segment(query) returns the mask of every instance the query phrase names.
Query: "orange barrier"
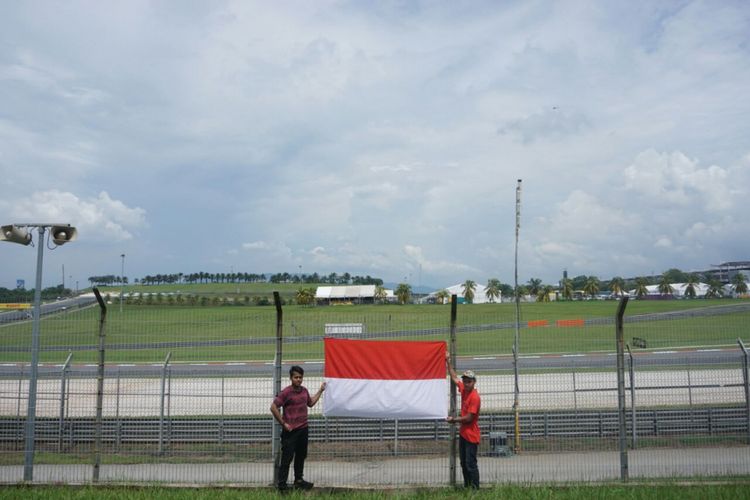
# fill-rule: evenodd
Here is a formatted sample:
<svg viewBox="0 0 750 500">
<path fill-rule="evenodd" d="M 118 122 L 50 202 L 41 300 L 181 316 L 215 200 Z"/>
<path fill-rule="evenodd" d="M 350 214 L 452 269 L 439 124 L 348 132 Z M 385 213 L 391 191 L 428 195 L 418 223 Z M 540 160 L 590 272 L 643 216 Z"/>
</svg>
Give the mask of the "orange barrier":
<svg viewBox="0 0 750 500">
<path fill-rule="evenodd" d="M 533 321 L 528 321 L 527 324 L 529 328 L 540 327 L 545 327 L 549 324 L 548 320 L 531 320 Z"/>
<path fill-rule="evenodd" d="M 584 326 L 585 324 L 585 320 L 583 319 L 569 319 L 565 320 L 557 320 L 555 324 L 559 327 L 565 327 Z"/>
</svg>

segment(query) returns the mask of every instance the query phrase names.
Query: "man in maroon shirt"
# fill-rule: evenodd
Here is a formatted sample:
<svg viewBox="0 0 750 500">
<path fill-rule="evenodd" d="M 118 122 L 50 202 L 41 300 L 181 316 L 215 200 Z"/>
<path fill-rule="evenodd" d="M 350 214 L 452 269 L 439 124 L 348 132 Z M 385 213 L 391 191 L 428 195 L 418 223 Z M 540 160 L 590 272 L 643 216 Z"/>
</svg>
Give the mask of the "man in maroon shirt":
<svg viewBox="0 0 750 500">
<path fill-rule="evenodd" d="M 290 465 L 294 458 L 294 487 L 301 489 L 311 489 L 314 484 L 303 479 L 304 462 L 307 456 L 308 440 L 308 407 L 312 407 L 316 404 L 325 388 L 326 382 L 322 383 L 320 388 L 312 398 L 307 389 L 302 385 L 304 373 L 303 368 L 295 365 L 289 369 L 291 384 L 282 390 L 273 400 L 270 410 L 277 422 L 282 426 L 281 441 L 282 449 L 279 467 L 277 488 L 282 491 L 288 489 L 287 482 Z M 281 407 L 284 415 L 279 411 Z"/>
<path fill-rule="evenodd" d="M 446 362 L 449 373 L 461 394 L 461 417 L 447 416 L 448 423 L 459 423 L 459 454 L 465 487 L 479 488 L 479 472 L 477 460 L 477 453 L 481 435 L 478 423 L 481 405 L 481 400 L 478 392 L 475 388 L 476 377 L 473 371 L 469 370 L 464 371 L 460 380 L 450 362 L 450 355 L 446 352 Z"/>
</svg>

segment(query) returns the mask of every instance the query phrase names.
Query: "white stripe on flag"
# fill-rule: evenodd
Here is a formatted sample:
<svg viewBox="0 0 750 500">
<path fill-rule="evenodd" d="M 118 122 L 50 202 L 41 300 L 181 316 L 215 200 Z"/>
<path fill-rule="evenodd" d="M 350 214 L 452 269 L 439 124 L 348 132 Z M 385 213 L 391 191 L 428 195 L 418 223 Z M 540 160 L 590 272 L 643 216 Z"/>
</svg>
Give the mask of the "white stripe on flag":
<svg viewBox="0 0 750 500">
<path fill-rule="evenodd" d="M 372 418 L 403 419 L 444 419 L 448 412 L 448 379 L 394 380 L 327 378 L 323 404 L 323 415 L 328 416 L 342 416 Z"/>
</svg>

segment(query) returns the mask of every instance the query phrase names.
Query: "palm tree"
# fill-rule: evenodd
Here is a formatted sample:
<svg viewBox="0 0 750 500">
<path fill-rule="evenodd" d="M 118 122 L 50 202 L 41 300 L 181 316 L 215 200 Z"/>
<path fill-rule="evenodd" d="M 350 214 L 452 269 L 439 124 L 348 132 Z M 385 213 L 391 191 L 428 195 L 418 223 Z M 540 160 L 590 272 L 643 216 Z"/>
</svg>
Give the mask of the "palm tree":
<svg viewBox="0 0 750 500">
<path fill-rule="evenodd" d="M 744 274 L 738 271 L 732 279 L 732 286 L 735 294 L 738 295 L 744 294 L 748 292 L 748 287 L 746 282 L 746 278 Z"/>
<path fill-rule="evenodd" d="M 699 281 L 697 275 L 691 272 L 686 278 L 686 284 L 684 292 L 684 296 L 690 298 L 696 298 L 696 287 Z"/>
<path fill-rule="evenodd" d="M 637 298 L 641 298 L 648 295 L 648 280 L 643 277 L 638 277 L 635 281 L 636 285 L 635 289 L 635 293 Z"/>
<path fill-rule="evenodd" d="M 411 285 L 404 283 L 400 283 L 396 289 L 395 294 L 401 304 L 405 304 L 410 301 L 411 293 Z"/>
<path fill-rule="evenodd" d="M 722 285 L 720 281 L 712 277 L 707 283 L 708 287 L 706 294 L 706 298 L 718 298 L 722 296 L 724 292 Z"/>
<path fill-rule="evenodd" d="M 527 290 L 529 294 L 533 296 L 537 296 L 542 286 L 542 280 L 537 278 L 531 278 L 528 282 Z"/>
<path fill-rule="evenodd" d="M 377 301 L 384 302 L 387 296 L 387 293 L 385 288 L 382 285 L 378 285 L 375 287 L 374 298 Z"/>
<path fill-rule="evenodd" d="M 662 295 L 673 295 L 674 290 L 671 284 L 669 276 L 665 272 L 661 277 L 658 286 L 659 293 Z"/>
<path fill-rule="evenodd" d="M 500 287 L 501 285 L 499 280 L 493 278 L 488 280 L 487 286 L 485 292 L 487 297 L 490 302 L 495 302 L 496 298 L 501 297 Z"/>
<path fill-rule="evenodd" d="M 624 295 L 624 279 L 618 276 L 611 279 L 608 286 L 610 290 L 614 296 L 620 296 Z"/>
<path fill-rule="evenodd" d="M 600 287 L 599 286 L 599 282 L 598 278 L 594 276 L 590 276 L 587 280 L 583 288 L 583 291 L 588 294 L 593 299 L 599 291 Z"/>
<path fill-rule="evenodd" d="M 463 294 L 466 303 L 473 303 L 476 287 L 476 283 L 472 280 L 467 280 L 462 284 Z"/>
<path fill-rule="evenodd" d="M 435 297 L 438 303 L 443 304 L 445 304 L 446 300 L 450 297 L 450 293 L 445 289 L 443 289 L 437 292 L 436 291 Z"/>
<path fill-rule="evenodd" d="M 565 278 L 561 281 L 560 285 L 562 297 L 567 300 L 571 300 L 573 295 L 573 281 L 569 278 Z"/>
<path fill-rule="evenodd" d="M 550 295 L 554 292 L 553 288 L 549 285 L 544 285 L 546 286 L 541 287 L 538 293 L 536 298 L 537 302 L 550 302 Z"/>
<path fill-rule="evenodd" d="M 300 305 L 309 305 L 314 303 L 315 299 L 315 290 L 312 288 L 302 288 L 297 290 L 295 297 L 296 302 Z"/>
</svg>

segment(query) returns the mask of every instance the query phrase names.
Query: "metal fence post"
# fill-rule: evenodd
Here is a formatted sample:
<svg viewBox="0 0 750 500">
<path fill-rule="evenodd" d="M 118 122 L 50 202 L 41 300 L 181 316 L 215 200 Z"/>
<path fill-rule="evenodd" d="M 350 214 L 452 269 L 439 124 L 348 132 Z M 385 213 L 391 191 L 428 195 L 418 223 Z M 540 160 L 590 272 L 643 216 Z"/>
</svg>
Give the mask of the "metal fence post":
<svg viewBox="0 0 750 500">
<path fill-rule="evenodd" d="M 630 346 L 626 343 L 629 359 L 629 375 L 630 381 L 631 403 L 631 446 L 634 450 L 637 445 L 637 417 L 636 410 L 635 387 L 635 375 L 634 377 L 635 369 L 634 360 Z"/>
<path fill-rule="evenodd" d="M 17 403 L 17 411 L 16 415 L 17 419 L 17 433 L 15 443 L 14 450 L 17 450 L 20 442 L 23 438 L 23 426 L 21 422 L 20 407 L 21 409 L 22 384 L 24 376 L 24 371 L 23 366 L 21 366 L 19 372 L 18 386 Z"/>
<path fill-rule="evenodd" d="M 398 452 L 399 432 L 399 420 L 395 418 L 394 423 L 394 456 L 398 456 Z"/>
<path fill-rule="evenodd" d="M 741 339 L 739 337 L 737 341 L 743 353 L 743 381 L 745 398 L 746 408 L 747 437 L 748 444 L 750 444 L 750 378 L 748 375 L 749 362 L 748 361 L 748 352 Z"/>
<path fill-rule="evenodd" d="M 105 330 L 107 309 L 98 289 L 94 288 L 93 290 L 100 307 L 99 337 L 98 354 L 97 389 L 95 443 L 95 461 L 93 471 L 93 482 L 98 482 L 101 462 L 102 434 L 103 396 L 104 392 L 104 372 L 105 350 Z"/>
<path fill-rule="evenodd" d="M 453 294 L 451 298 L 450 337 L 450 355 L 454 370 L 456 369 L 456 334 L 457 312 L 457 295 Z M 457 445 L 457 430 L 455 425 L 450 425 L 450 441 L 449 480 L 450 485 L 455 487 L 457 475 L 456 465 Z M 451 380 L 450 385 L 450 405 L 449 414 L 456 417 L 457 400 L 457 393 L 456 386 Z"/>
<path fill-rule="evenodd" d="M 283 314 L 279 292 L 274 290 L 273 294 L 276 311 L 276 349 L 274 363 L 274 376 L 273 380 L 274 392 L 274 396 L 278 394 L 281 390 L 282 343 L 283 333 Z M 279 478 L 279 468 L 281 456 L 280 451 L 280 438 L 281 430 L 280 426 L 272 416 L 272 451 L 274 467 L 273 468 L 273 484 L 277 486 Z"/>
<path fill-rule="evenodd" d="M 72 351 L 69 351 L 69 354 L 61 370 L 60 406 L 58 431 L 58 453 L 61 453 L 63 448 L 64 421 L 65 413 L 66 391 L 67 374 L 69 369 L 70 363 L 72 356 Z"/>
<path fill-rule="evenodd" d="M 625 310 L 629 297 L 625 296 L 621 298 L 617 312 L 616 321 L 617 376 L 618 392 L 619 439 L 620 459 L 620 474 L 622 480 L 627 480 L 629 475 L 628 464 L 627 441 L 625 395 L 624 380 L 624 337 L 623 318 Z"/>
<path fill-rule="evenodd" d="M 159 434 L 158 453 L 161 455 L 163 452 L 164 424 L 165 396 L 165 389 L 168 365 L 171 357 L 171 350 L 167 355 L 164 362 L 162 371 L 161 384 L 161 398 L 160 409 L 159 430 Z"/>
<path fill-rule="evenodd" d="M 222 374 L 221 381 L 221 399 L 220 397 L 221 415 L 219 433 L 219 443 L 222 447 L 224 443 L 224 416 L 225 408 L 224 410 L 225 384 L 225 378 Z"/>
<path fill-rule="evenodd" d="M 121 423 L 119 408 L 120 410 L 120 380 L 121 378 L 120 371 L 119 368 L 117 372 L 116 387 L 116 399 L 115 407 L 116 429 L 116 444 L 115 442 L 116 449 L 119 453 L 122 437 L 122 421 Z"/>
</svg>

